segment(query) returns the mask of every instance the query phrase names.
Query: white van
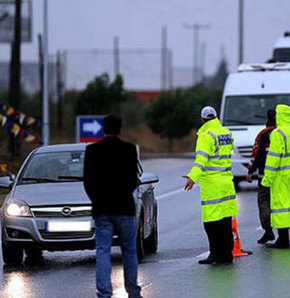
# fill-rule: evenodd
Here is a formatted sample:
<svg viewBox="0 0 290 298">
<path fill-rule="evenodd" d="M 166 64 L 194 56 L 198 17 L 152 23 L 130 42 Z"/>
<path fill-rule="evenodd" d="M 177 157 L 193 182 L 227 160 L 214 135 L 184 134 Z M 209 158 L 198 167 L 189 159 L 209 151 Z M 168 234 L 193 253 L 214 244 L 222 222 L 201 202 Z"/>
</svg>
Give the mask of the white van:
<svg viewBox="0 0 290 298">
<path fill-rule="evenodd" d="M 290 105 L 290 63 L 269 63 L 267 64 L 241 64 L 236 73 L 230 73 L 226 81 L 224 89 L 221 107 L 221 112 L 220 116 L 222 124 L 230 129 L 234 137 L 235 143 L 234 151 L 232 155 L 232 169 L 234 176 L 234 181 L 236 185 L 246 177 L 248 171 L 247 166 L 251 158 L 252 149 L 255 138 L 260 131 L 265 127 L 267 111 L 275 108 L 277 104 L 281 103 Z"/>
<path fill-rule="evenodd" d="M 285 32 L 283 37 L 279 38 L 275 43 L 273 49 L 273 61 L 278 62 L 290 62 L 290 32 Z"/>
</svg>

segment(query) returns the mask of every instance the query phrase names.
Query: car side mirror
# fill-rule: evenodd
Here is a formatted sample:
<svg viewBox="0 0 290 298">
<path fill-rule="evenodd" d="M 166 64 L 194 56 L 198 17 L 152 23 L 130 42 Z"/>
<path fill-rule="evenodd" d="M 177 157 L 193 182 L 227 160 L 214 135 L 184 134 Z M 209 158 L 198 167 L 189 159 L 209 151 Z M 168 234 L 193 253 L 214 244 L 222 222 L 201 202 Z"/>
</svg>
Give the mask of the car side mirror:
<svg viewBox="0 0 290 298">
<path fill-rule="evenodd" d="M 0 188 L 10 189 L 14 181 L 15 177 L 15 175 L 11 175 L 11 176 L 0 177 Z"/>
<path fill-rule="evenodd" d="M 159 177 L 156 174 L 152 173 L 144 172 L 146 173 L 142 173 L 142 174 L 139 178 L 140 184 L 146 184 L 157 183 L 159 181 Z"/>
</svg>

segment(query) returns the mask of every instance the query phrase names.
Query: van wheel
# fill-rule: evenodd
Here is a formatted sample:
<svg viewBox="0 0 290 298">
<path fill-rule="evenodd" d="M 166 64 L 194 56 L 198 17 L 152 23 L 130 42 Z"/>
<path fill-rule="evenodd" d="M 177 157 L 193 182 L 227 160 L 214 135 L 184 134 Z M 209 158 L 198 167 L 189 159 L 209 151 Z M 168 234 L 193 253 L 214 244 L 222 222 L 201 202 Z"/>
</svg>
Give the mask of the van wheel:
<svg viewBox="0 0 290 298">
<path fill-rule="evenodd" d="M 144 240 L 144 230 L 143 217 L 141 214 L 138 226 L 137 243 L 137 254 L 139 262 L 142 261 L 145 255 Z"/>
<path fill-rule="evenodd" d="M 2 250 L 3 262 L 7 265 L 18 265 L 22 264 L 23 258 L 23 248 L 18 247 L 13 245 L 14 246 L 5 244 L 2 240 Z"/>
</svg>

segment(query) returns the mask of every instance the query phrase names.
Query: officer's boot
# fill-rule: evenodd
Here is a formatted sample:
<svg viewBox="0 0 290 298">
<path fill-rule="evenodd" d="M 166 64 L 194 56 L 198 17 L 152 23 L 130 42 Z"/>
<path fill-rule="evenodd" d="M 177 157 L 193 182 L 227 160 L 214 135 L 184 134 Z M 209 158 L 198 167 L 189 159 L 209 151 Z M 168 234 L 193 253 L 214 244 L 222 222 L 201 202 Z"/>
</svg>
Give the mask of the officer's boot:
<svg viewBox="0 0 290 298">
<path fill-rule="evenodd" d="M 275 239 L 275 236 L 272 230 L 272 228 L 267 228 L 269 229 L 265 230 L 265 232 L 263 236 L 257 241 L 257 243 L 262 244 L 267 243 L 265 242 L 271 241 Z"/>
</svg>

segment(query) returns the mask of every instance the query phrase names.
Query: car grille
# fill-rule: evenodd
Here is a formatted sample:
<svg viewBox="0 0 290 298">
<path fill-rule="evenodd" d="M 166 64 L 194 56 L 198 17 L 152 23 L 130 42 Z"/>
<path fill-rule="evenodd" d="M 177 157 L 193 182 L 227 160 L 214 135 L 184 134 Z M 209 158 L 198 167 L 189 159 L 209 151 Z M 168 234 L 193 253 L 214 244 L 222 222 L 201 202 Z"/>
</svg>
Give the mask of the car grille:
<svg viewBox="0 0 290 298">
<path fill-rule="evenodd" d="M 54 240 L 65 239 L 77 239 L 86 238 L 90 238 L 94 236 L 94 231 L 84 232 L 52 232 L 40 231 L 40 233 L 43 239 L 51 240 L 56 239 Z"/>
<path fill-rule="evenodd" d="M 238 151 L 241 156 L 246 158 L 250 158 L 252 154 L 252 146 L 240 146 L 242 147 L 238 147 Z"/>
<path fill-rule="evenodd" d="M 66 217 L 64 218 L 73 217 L 78 217 L 91 216 L 91 206 L 71 206 L 73 207 L 68 206 L 65 206 L 61 207 L 36 207 L 30 209 L 35 217 Z M 64 211 L 69 211 L 70 212 L 66 212 Z"/>
</svg>

